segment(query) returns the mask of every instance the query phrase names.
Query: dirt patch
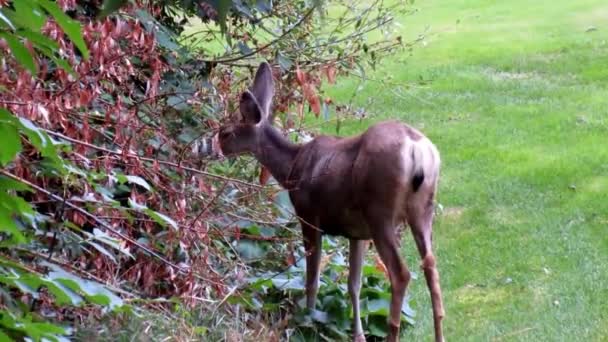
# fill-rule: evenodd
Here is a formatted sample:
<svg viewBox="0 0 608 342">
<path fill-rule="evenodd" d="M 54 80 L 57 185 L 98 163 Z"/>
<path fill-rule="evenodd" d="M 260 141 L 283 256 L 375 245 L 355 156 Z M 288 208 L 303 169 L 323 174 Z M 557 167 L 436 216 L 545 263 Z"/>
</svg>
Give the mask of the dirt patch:
<svg viewBox="0 0 608 342">
<path fill-rule="evenodd" d="M 441 214 L 442 218 L 452 221 L 457 221 L 461 219 L 466 209 L 463 207 L 447 207 L 445 208 L 444 208 Z"/>
<path fill-rule="evenodd" d="M 497 70 L 492 68 L 487 68 L 484 72 L 488 78 L 495 82 L 514 80 L 527 80 L 538 79 L 538 74 L 531 72 L 513 72 Z"/>
</svg>

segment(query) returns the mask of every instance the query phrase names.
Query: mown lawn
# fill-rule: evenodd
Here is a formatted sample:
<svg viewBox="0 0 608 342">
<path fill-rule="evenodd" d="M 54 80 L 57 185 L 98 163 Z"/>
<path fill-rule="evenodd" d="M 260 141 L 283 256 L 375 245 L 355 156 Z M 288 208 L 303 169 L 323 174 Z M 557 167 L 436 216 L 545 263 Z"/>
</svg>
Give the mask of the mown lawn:
<svg viewBox="0 0 608 342">
<path fill-rule="evenodd" d="M 415 2 L 419 13 L 400 19 L 404 36 L 412 38 L 429 26 L 425 44 L 393 57 L 369 78 L 386 81 L 385 85 L 370 79 L 354 101 L 372 114 L 368 120 L 343 124 L 340 134 L 360 133 L 372 122 L 387 118 L 400 118 L 423 130 L 436 144 L 442 153 L 443 167 L 439 201 L 442 207 L 435 224 L 435 249 L 438 256 L 446 309 L 445 332 L 447 341 L 593 341 L 608 340 L 608 3 L 604 0 L 551 1 L 427 0 Z M 429 296 L 421 273 L 410 285 L 419 322 L 405 334 L 408 341 L 431 340 L 432 320 Z M 333 97 L 348 100 L 359 83 L 353 78 L 330 91 Z M 419 271 L 419 260 L 409 234 L 403 248 L 411 270 Z M 333 125 L 325 125 L 326 133 L 335 133 Z"/>
</svg>

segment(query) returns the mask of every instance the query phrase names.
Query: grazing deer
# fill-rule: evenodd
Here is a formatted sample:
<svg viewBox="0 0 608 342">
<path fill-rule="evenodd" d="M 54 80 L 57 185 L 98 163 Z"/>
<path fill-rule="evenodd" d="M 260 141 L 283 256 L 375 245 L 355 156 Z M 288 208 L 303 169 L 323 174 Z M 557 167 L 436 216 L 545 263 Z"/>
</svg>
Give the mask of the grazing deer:
<svg viewBox="0 0 608 342">
<path fill-rule="evenodd" d="M 399 336 L 401 307 L 411 275 L 399 254 L 397 227 L 402 221 L 409 224 L 422 260 L 422 267 L 431 296 L 436 341 L 443 341 L 441 322 L 444 315 L 438 271 L 432 249 L 432 223 L 434 211 L 433 203 L 439 175 L 440 161 L 439 153 L 431 141 L 418 131 L 404 124 L 394 121 L 378 123 L 359 136 L 343 138 L 320 136 L 305 144 L 298 145 L 291 142 L 272 126 L 270 117 L 271 101 L 274 94 L 274 82 L 270 65 L 262 62 L 258 70 L 252 87 L 240 96 L 240 118 L 220 128 L 219 133 L 204 145 L 211 146 L 209 152 L 226 156 L 247 153 L 252 154 L 288 192 L 301 224 L 306 252 L 306 304 L 309 309 L 314 309 L 318 288 L 322 233 L 350 238 L 348 290 L 352 303 L 354 320 L 353 325 L 354 341 L 365 341 L 360 316 L 359 299 L 363 258 L 367 248 L 367 241 L 372 240 L 388 272 L 391 285 L 391 294 L 388 341 L 397 341 Z"/>
</svg>

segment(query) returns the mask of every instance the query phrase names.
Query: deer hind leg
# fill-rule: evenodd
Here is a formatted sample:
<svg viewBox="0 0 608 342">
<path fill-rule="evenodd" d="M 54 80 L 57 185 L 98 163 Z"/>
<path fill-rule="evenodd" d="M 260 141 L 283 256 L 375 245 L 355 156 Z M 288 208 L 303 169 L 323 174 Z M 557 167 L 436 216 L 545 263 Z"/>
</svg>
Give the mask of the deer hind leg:
<svg viewBox="0 0 608 342">
<path fill-rule="evenodd" d="M 361 277 L 363 260 L 368 246 L 368 241 L 364 240 L 355 240 L 351 239 L 349 246 L 349 265 L 348 288 L 353 310 L 353 340 L 356 342 L 364 342 L 365 338 L 361 322 L 359 299 L 361 287 Z"/>
<path fill-rule="evenodd" d="M 411 277 L 410 273 L 399 254 L 396 230 L 394 224 L 385 223 L 381 225 L 376 225 L 373 238 L 374 243 L 382 261 L 385 265 L 388 271 L 391 285 L 391 298 L 389 320 L 389 334 L 386 340 L 390 342 L 398 341 L 401 317 L 401 309 L 406 289 Z"/>
<path fill-rule="evenodd" d="M 433 310 L 435 337 L 436 342 L 443 342 L 442 324 L 442 320 L 445 315 L 442 301 L 442 297 L 439 276 L 436 266 L 435 257 L 432 250 L 432 232 L 433 210 L 432 202 L 428 201 L 424 201 L 421 205 L 411 208 L 408 213 L 408 221 L 418 249 L 422 259 L 421 268 L 423 269 L 425 277 L 430 293 Z"/>
</svg>

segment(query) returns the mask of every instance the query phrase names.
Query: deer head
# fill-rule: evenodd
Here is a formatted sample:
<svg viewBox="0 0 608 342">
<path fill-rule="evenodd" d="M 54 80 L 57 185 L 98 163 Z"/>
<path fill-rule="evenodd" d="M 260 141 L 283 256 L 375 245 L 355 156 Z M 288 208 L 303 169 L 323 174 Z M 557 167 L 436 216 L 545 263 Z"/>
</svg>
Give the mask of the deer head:
<svg viewBox="0 0 608 342">
<path fill-rule="evenodd" d="M 217 136 L 217 141 L 216 146 L 222 154 L 227 156 L 245 153 L 254 153 L 260 149 L 260 137 L 265 129 L 271 125 L 269 118 L 272 98 L 274 94 L 274 83 L 271 68 L 268 63 L 262 63 L 256 73 L 252 87 L 241 94 L 239 105 L 239 109 L 240 115 L 232 115 L 231 122 L 221 127 Z"/>
</svg>

